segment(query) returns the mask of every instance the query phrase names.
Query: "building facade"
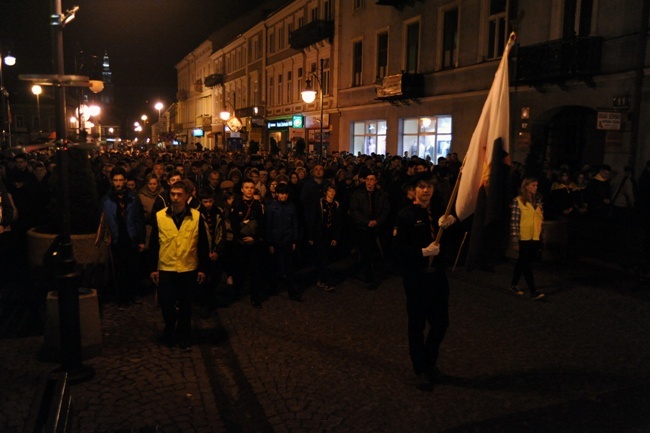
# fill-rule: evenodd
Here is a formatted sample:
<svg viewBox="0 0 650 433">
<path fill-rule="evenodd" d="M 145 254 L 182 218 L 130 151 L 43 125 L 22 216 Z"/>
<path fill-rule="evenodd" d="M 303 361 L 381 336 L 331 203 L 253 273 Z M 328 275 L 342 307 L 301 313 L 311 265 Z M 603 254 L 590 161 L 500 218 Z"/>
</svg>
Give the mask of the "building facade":
<svg viewBox="0 0 650 433">
<path fill-rule="evenodd" d="M 297 139 L 303 136 L 312 149 L 358 153 L 416 155 L 434 160 L 451 152 L 465 154 L 510 31 L 516 31 L 517 41 L 510 58 L 511 131 L 508 150 L 515 161 L 554 166 L 569 164 L 574 170 L 585 164 L 633 165 L 637 171 L 650 156 L 649 131 L 642 119 L 648 118 L 648 86 L 644 79 L 648 72 L 648 4 L 642 0 L 298 0 L 289 2 L 239 29 L 236 37 L 213 37 L 179 64 L 179 105 L 184 131 L 199 125 L 198 116 L 210 115 L 211 147 L 226 146 L 231 133 L 217 114 L 224 109 L 241 119 L 240 142 L 259 141 L 264 150 L 271 138 L 283 148 L 291 148 Z M 304 103 L 299 95 L 309 83 L 319 96 L 311 103 Z"/>
</svg>

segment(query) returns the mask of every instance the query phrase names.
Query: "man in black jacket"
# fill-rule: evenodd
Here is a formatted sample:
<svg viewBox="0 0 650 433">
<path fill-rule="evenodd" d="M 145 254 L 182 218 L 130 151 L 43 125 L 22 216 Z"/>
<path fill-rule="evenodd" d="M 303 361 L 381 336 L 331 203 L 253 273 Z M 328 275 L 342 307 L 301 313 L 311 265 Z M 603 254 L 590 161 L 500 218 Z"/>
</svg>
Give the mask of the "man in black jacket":
<svg viewBox="0 0 650 433">
<path fill-rule="evenodd" d="M 365 186 L 361 186 L 354 191 L 351 198 L 349 213 L 351 220 L 356 232 L 360 259 L 360 265 L 363 279 L 368 285 L 368 289 L 376 289 L 379 283 L 376 272 L 373 272 L 373 264 L 381 255 L 381 247 L 379 243 L 379 234 L 382 227 L 388 220 L 390 207 L 387 195 L 377 188 L 377 174 L 363 166 L 359 173 L 359 178 L 365 178 Z"/>
<path fill-rule="evenodd" d="M 434 180 L 428 172 L 415 175 L 412 180 L 415 196 L 414 203 L 404 208 L 397 216 L 394 233 L 398 255 L 400 259 L 407 302 L 409 353 L 415 373 L 418 377 L 418 389 L 425 391 L 432 391 L 434 382 L 440 379 L 441 375 L 437 367 L 439 348 L 447 329 L 449 321 L 448 307 L 449 287 L 445 271 L 443 258 L 438 256 L 441 247 L 435 242 L 436 233 L 441 227 L 446 228 L 456 220 L 453 216 L 444 217 L 444 204 L 439 200 L 432 200 L 435 189 Z M 430 328 L 426 336 L 424 333 L 427 322 Z"/>
</svg>

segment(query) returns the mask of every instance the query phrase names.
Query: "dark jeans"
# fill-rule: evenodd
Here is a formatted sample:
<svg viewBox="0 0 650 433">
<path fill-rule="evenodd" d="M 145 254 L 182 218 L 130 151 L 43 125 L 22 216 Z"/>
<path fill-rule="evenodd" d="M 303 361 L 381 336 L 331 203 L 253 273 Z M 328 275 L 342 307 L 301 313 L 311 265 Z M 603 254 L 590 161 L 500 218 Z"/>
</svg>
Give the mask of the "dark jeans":
<svg viewBox="0 0 650 433">
<path fill-rule="evenodd" d="M 119 303 L 127 303 L 134 300 L 135 296 L 140 295 L 140 285 L 142 278 L 142 273 L 139 268 L 140 260 L 138 252 L 129 245 L 127 246 L 111 246 L 111 254 L 113 262 L 113 270 L 114 292 L 115 301 Z"/>
<path fill-rule="evenodd" d="M 516 287 L 523 273 L 523 275 L 531 294 L 535 292 L 535 286 L 533 272 L 533 265 L 539 254 L 541 246 L 541 241 L 534 241 L 536 240 L 523 241 L 519 240 L 519 254 L 513 272 L 511 285 Z"/>
<path fill-rule="evenodd" d="M 197 283 L 198 271 L 182 272 L 159 271 L 158 299 L 165 324 L 165 328 L 164 332 L 167 337 L 171 337 L 176 330 L 179 337 L 187 339 L 191 336 L 191 319 L 192 295 Z"/>
<path fill-rule="evenodd" d="M 381 251 L 378 241 L 378 230 L 370 228 L 363 228 L 358 230 L 357 234 L 359 254 L 359 264 L 362 272 L 362 276 L 366 283 L 374 283 L 377 281 L 377 277 L 373 271 L 373 263 L 377 261 L 381 255 Z"/>
<path fill-rule="evenodd" d="M 286 246 L 274 247 L 274 253 L 269 255 L 270 260 L 269 261 L 272 267 L 271 272 L 272 278 L 270 282 L 270 287 L 271 291 L 277 293 L 278 291 L 278 283 L 280 278 L 286 277 L 287 290 L 290 296 L 296 296 L 297 294 L 295 283 L 295 258 L 296 254 L 290 245 Z"/>
<path fill-rule="evenodd" d="M 414 270 L 405 274 L 403 278 L 407 301 L 408 329 L 409 350 L 414 372 L 418 374 L 431 372 L 432 368 L 436 367 L 439 354 L 439 348 L 445 336 L 449 323 L 449 285 L 444 270 L 439 269 L 430 273 L 419 270 Z M 425 336 L 427 322 L 430 328 Z"/>
<path fill-rule="evenodd" d="M 246 281 L 248 280 L 250 296 L 252 302 L 262 302 L 262 291 L 260 277 L 260 268 L 262 265 L 263 249 L 262 245 L 257 243 L 248 245 L 237 243 L 236 256 L 236 260 L 234 264 L 234 272 L 233 279 L 237 292 L 241 294 L 243 292 Z"/>
</svg>

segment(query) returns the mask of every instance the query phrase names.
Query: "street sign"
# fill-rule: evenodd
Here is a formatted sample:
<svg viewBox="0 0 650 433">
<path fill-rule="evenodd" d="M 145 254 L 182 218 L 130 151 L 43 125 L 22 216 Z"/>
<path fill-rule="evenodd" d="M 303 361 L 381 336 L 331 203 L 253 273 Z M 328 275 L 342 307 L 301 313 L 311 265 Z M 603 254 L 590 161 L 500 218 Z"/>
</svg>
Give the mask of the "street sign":
<svg viewBox="0 0 650 433">
<path fill-rule="evenodd" d="M 602 130 L 620 130 L 622 117 L 621 113 L 615 112 L 597 112 L 597 129 Z"/>
</svg>

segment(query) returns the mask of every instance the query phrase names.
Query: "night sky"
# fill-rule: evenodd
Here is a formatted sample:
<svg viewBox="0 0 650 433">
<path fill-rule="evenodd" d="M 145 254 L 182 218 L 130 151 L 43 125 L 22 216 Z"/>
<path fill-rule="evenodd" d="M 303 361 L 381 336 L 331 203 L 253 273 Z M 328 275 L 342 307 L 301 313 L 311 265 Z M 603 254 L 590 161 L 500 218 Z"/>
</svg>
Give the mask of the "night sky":
<svg viewBox="0 0 650 433">
<path fill-rule="evenodd" d="M 208 38 L 210 34 L 236 15 L 265 2 L 257 0 L 62 0 L 63 12 L 78 4 L 80 8 L 75 19 L 64 28 L 64 40 L 66 63 L 66 74 L 74 74 L 75 54 L 82 52 L 102 57 L 107 50 L 110 59 L 117 107 L 116 114 L 120 121 L 131 122 L 145 112 L 152 116 L 158 112 L 152 106 L 159 99 L 167 106 L 175 100 L 176 84 L 176 71 L 174 67 L 182 58 Z M 29 84 L 16 80 L 19 74 L 52 74 L 52 46 L 49 19 L 52 0 L 0 0 L 0 42 L 3 53 L 10 51 L 18 60 L 13 68 L 4 68 L 5 86 L 12 92 L 27 91 Z"/>
</svg>

